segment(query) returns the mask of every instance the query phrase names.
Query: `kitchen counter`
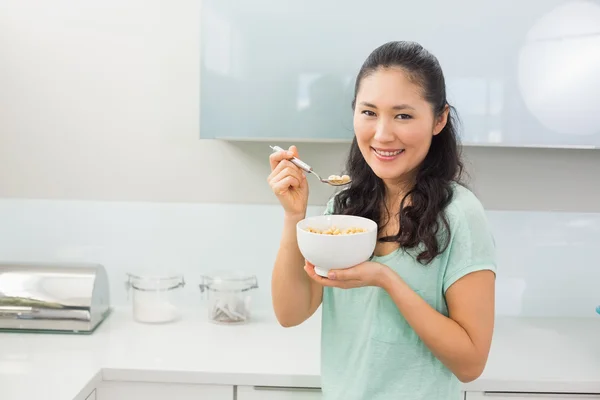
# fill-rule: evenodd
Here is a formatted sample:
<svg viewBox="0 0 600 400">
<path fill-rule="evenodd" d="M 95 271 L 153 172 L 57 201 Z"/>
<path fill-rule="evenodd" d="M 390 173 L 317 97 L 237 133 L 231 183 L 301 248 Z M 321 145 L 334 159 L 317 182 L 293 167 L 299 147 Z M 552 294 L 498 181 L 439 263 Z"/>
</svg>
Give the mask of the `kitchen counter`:
<svg viewBox="0 0 600 400">
<path fill-rule="evenodd" d="M 127 309 L 116 309 L 92 336 L 7 333 L 0 334 L 0 400 L 81 400 L 101 379 L 108 380 L 270 386 L 320 387 L 319 337 L 320 317 L 318 313 L 303 325 L 293 328 L 281 328 L 271 313 L 258 314 L 252 324 L 236 326 L 223 326 L 208 323 L 203 312 L 188 312 L 180 322 L 163 325 L 147 325 L 134 322 Z M 600 393 L 600 318 L 566 319 L 498 318 L 489 360 L 484 374 L 477 380 L 464 386 L 464 390 L 485 391 L 565 391 L 583 393 Z"/>
</svg>

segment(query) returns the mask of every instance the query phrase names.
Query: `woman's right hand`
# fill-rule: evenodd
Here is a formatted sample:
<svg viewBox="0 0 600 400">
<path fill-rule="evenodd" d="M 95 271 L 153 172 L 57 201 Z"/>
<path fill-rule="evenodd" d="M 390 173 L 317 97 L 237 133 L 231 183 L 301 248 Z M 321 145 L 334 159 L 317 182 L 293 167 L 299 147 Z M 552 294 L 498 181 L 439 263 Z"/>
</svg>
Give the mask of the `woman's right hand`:
<svg viewBox="0 0 600 400">
<path fill-rule="evenodd" d="M 306 212 L 308 200 L 308 185 L 304 171 L 295 165 L 289 160 L 293 157 L 299 158 L 296 146 L 291 146 L 288 151 L 281 151 L 273 153 L 269 157 L 271 169 L 271 173 L 268 177 L 268 183 L 284 209 L 286 215 L 304 218 Z"/>
</svg>

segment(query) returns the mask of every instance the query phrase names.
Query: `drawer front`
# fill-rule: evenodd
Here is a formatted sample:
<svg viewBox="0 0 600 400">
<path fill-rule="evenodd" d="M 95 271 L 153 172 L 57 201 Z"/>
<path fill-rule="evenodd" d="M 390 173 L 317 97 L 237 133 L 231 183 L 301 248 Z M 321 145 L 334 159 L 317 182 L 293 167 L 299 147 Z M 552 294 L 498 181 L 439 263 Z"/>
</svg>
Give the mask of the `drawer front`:
<svg viewBox="0 0 600 400">
<path fill-rule="evenodd" d="M 105 382 L 101 383 L 97 389 L 97 400 L 163 400 L 167 399 L 178 400 L 234 400 L 234 386 L 206 385 L 198 385 L 170 383 L 119 382 Z"/>
<path fill-rule="evenodd" d="M 237 400 L 322 400 L 322 394 L 320 388 L 299 388 L 277 387 L 253 386 L 239 386 L 237 389 Z"/>
<path fill-rule="evenodd" d="M 468 400 L 600 400 L 600 394 L 577 394 L 547 393 L 543 393 L 499 392 L 467 392 L 465 399 Z"/>
</svg>

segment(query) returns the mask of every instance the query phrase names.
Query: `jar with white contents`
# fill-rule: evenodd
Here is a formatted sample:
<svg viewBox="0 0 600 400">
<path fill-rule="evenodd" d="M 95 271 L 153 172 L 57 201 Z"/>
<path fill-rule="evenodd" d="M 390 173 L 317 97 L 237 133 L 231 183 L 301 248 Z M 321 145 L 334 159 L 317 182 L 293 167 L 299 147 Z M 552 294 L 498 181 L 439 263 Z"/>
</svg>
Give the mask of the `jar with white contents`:
<svg viewBox="0 0 600 400">
<path fill-rule="evenodd" d="M 177 303 L 177 294 L 185 284 L 183 275 L 155 276 L 144 276 L 128 274 L 128 280 L 126 286 L 129 295 L 130 288 L 133 293 L 133 302 L 132 307 L 133 317 L 137 322 L 152 323 L 165 323 L 177 320 L 181 317 L 181 313 Z"/>
<path fill-rule="evenodd" d="M 249 322 L 251 315 L 251 291 L 258 288 L 257 278 L 253 275 L 248 275 L 241 272 L 227 272 L 209 276 L 202 276 L 199 287 L 201 292 L 206 292 L 208 299 L 208 318 L 210 322 L 221 324 L 243 324 Z"/>
</svg>

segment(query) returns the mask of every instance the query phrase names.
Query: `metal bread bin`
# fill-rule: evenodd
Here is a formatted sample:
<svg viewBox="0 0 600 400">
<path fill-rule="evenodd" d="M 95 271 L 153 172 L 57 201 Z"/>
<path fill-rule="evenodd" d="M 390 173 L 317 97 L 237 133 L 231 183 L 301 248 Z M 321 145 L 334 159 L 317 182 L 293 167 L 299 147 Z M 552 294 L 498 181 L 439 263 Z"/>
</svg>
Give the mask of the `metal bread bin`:
<svg viewBox="0 0 600 400">
<path fill-rule="evenodd" d="M 107 272 L 103 266 L 98 264 L 0 262 L 0 330 L 78 333 L 92 333 L 96 328 L 110 313 L 110 297 Z"/>
</svg>

